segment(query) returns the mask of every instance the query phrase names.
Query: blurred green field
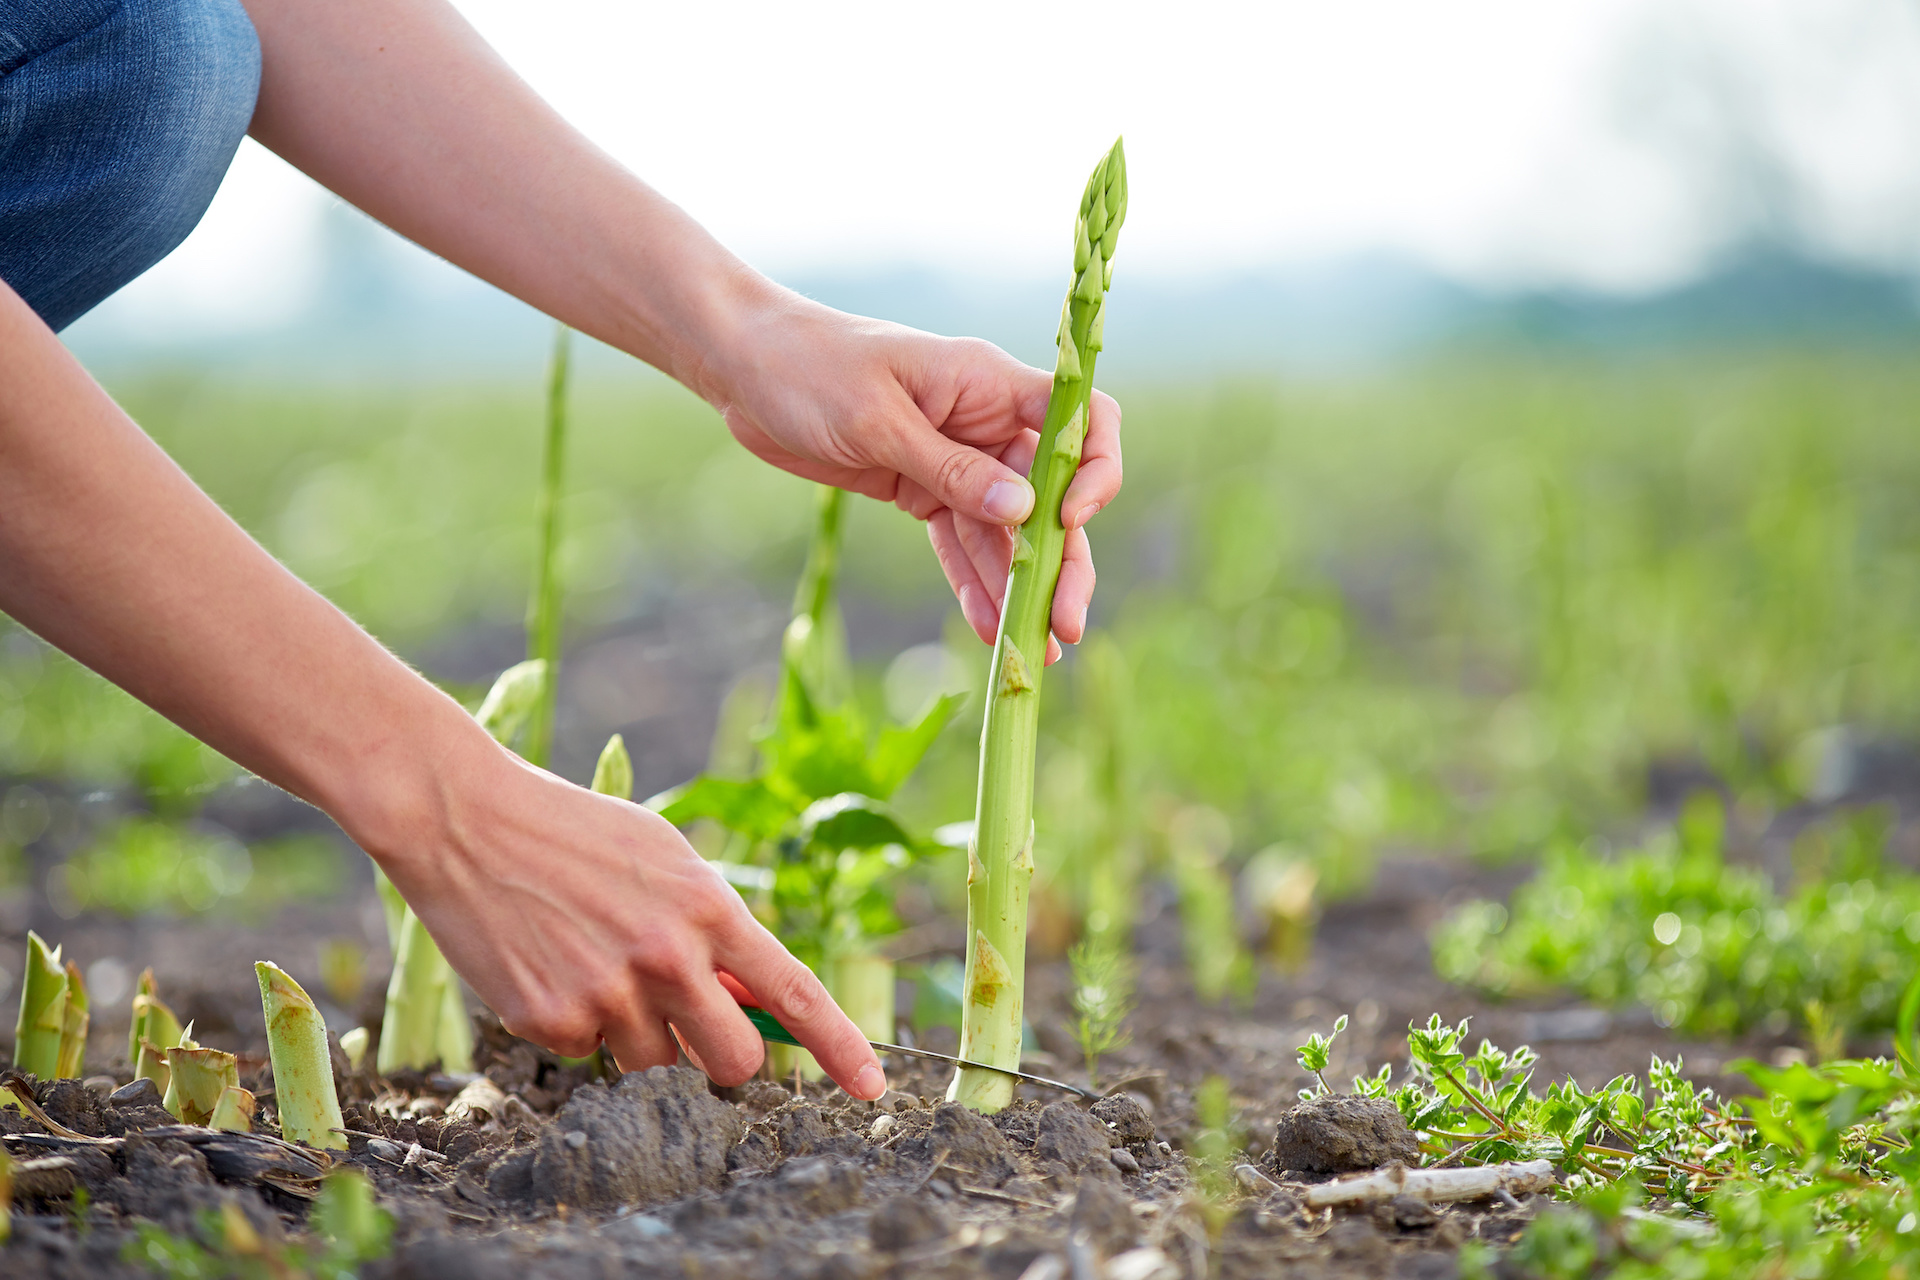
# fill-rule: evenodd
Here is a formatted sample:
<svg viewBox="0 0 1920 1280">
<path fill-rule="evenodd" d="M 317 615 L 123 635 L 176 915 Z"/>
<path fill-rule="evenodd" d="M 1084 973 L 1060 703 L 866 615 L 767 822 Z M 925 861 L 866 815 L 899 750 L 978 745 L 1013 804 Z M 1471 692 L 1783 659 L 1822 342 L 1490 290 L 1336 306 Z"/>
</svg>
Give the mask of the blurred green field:
<svg viewBox="0 0 1920 1280">
<path fill-rule="evenodd" d="M 1093 526 L 1102 580 L 1095 616 L 1109 656 L 1073 655 L 1046 686 L 1040 848 L 1068 903 L 1085 907 L 1080 855 L 1126 842 L 1148 858 L 1201 828 L 1214 857 L 1303 861 L 1334 891 L 1363 882 L 1373 854 L 1395 847 L 1527 854 L 1553 837 L 1621 829 L 1640 815 L 1649 768 L 1662 760 L 1712 771 L 1748 806 L 1786 805 L 1810 789 L 1822 731 L 1844 724 L 1870 737 L 1913 738 L 1920 707 L 1920 373 L 1898 356 L 1786 350 L 1613 361 L 1497 351 L 1338 379 L 1115 387 L 1126 409 L 1127 491 Z M 179 374 L 111 387 L 144 427 L 273 552 L 404 654 L 419 655 L 464 629 L 517 624 L 527 597 L 539 439 L 538 385 L 268 387 Z M 808 531 L 810 488 L 745 456 L 706 407 L 659 378 L 601 376 L 576 390 L 564 558 L 570 635 L 578 638 L 652 600 L 738 585 L 784 605 Z M 140 709 L 18 632 L 0 639 L 0 775 L 138 786 L 162 809 L 189 810 L 223 766 Z M 922 533 L 899 512 L 856 502 L 847 542 L 846 590 L 876 610 L 938 618 L 945 590 Z M 950 730 L 902 803 L 930 824 L 971 813 L 977 709 Z M 888 657 L 853 635 L 874 689 Z M 986 649 L 955 639 L 976 668 Z"/>
</svg>

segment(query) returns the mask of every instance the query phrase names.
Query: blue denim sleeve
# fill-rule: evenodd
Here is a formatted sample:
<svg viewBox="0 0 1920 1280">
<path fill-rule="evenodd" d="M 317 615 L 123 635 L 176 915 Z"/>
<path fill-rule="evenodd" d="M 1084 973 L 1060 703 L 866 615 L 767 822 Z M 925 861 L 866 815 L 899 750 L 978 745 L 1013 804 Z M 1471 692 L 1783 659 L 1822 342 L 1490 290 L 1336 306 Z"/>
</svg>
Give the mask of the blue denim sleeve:
<svg viewBox="0 0 1920 1280">
<path fill-rule="evenodd" d="M 0 0 L 0 275 L 53 329 L 60 330 L 169 253 L 199 223 L 251 121 L 259 84 L 260 54 L 256 34 L 239 0 Z"/>
</svg>

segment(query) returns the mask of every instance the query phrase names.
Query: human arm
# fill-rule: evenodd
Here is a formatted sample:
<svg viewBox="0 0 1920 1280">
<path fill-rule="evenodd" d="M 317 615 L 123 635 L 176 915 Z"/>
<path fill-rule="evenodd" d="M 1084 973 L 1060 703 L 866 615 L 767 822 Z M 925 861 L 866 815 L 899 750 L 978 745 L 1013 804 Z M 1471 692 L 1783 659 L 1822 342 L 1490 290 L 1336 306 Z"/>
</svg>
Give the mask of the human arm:
<svg viewBox="0 0 1920 1280">
<path fill-rule="evenodd" d="M 564 322 L 662 369 L 717 406 L 737 438 L 760 457 L 797 474 L 896 503 L 924 521 L 969 623 L 985 640 L 993 638 L 1015 526 L 1032 507 L 1025 471 L 1052 380 L 981 341 L 943 338 L 834 311 L 777 286 L 734 257 L 686 215 L 569 126 L 442 0 L 246 0 L 263 47 L 262 87 L 252 132 L 264 145 L 393 229 Z M 1070 643 L 1080 639 L 1095 577 L 1083 526 L 1120 488 L 1119 410 L 1111 398 L 1097 395 L 1078 477 L 1062 505 L 1070 535 L 1052 619 L 1054 634 Z"/>
<path fill-rule="evenodd" d="M 665 821 L 637 806 L 588 792 L 525 763 L 493 742 L 469 716 L 263 551 L 127 418 L 11 289 L 0 286 L 0 609 L 247 768 L 326 811 L 385 868 L 457 968 L 510 1029 L 566 1054 L 584 1054 L 603 1038 L 624 1068 L 674 1061 L 673 1025 L 717 1081 L 736 1084 L 758 1068 L 763 1046 L 721 983 L 733 976 L 806 1042 L 831 1076 L 859 1097 L 877 1097 L 885 1081 L 874 1053 L 813 977 L 752 917 L 741 900 Z"/>
</svg>

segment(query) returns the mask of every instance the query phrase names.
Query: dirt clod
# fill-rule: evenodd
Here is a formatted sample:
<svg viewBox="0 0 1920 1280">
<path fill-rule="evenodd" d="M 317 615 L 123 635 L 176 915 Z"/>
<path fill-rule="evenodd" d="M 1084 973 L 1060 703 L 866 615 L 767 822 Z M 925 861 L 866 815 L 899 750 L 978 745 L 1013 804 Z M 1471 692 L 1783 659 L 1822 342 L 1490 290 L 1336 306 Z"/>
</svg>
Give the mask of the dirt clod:
<svg viewBox="0 0 1920 1280">
<path fill-rule="evenodd" d="M 580 1209 L 609 1209 L 625 1205 L 649 1205 L 677 1199 L 701 1189 L 718 1187 L 726 1171 L 728 1150 L 740 1136 L 743 1122 L 737 1109 L 710 1094 L 704 1075 L 686 1067 L 658 1067 L 626 1075 L 612 1088 L 597 1084 L 576 1089 L 541 1136 L 528 1171 L 533 1198 L 545 1204 L 563 1203 Z M 577 1143 L 568 1140 L 576 1132 L 584 1137 Z"/>
<path fill-rule="evenodd" d="M 1082 1238 L 1101 1252 L 1110 1256 L 1123 1251 L 1134 1243 L 1137 1229 L 1130 1197 L 1108 1183 L 1088 1180 L 1079 1186 L 1071 1212 L 1071 1225 L 1075 1238 Z"/>
<path fill-rule="evenodd" d="M 1039 1114 L 1034 1149 L 1035 1158 L 1044 1163 L 1058 1163 L 1073 1175 L 1111 1177 L 1116 1171 L 1109 1154 L 1113 1147 L 1110 1130 L 1099 1120 L 1069 1102 L 1056 1102 L 1046 1106 Z"/>
<path fill-rule="evenodd" d="M 945 1238 L 951 1231 L 950 1219 L 944 1210 L 925 1195 L 902 1194 L 890 1197 L 876 1208 L 869 1222 L 869 1234 L 873 1249 L 883 1252 L 902 1252 Z"/>
<path fill-rule="evenodd" d="M 1324 1174 L 1371 1170 L 1396 1160 L 1416 1168 L 1420 1158 L 1418 1145 L 1393 1102 L 1336 1094 L 1313 1098 L 1292 1108 L 1279 1119 L 1268 1163 L 1274 1170 Z"/>
<path fill-rule="evenodd" d="M 947 1169 L 966 1175 L 975 1185 L 998 1188 L 1018 1172 L 1008 1140 L 989 1120 L 959 1103 L 947 1102 L 939 1105 L 934 1111 L 930 1128 L 924 1133 L 902 1140 L 898 1149 L 907 1158 L 943 1165 Z"/>
</svg>

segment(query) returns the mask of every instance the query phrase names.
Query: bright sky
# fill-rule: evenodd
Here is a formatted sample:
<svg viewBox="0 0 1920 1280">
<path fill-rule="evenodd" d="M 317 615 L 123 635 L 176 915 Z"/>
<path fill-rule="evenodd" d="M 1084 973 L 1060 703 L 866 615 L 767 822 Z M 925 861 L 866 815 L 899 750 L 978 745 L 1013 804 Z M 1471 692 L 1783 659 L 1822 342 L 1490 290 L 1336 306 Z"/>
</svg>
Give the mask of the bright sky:
<svg viewBox="0 0 1920 1280">
<path fill-rule="evenodd" d="M 1134 272 L 1162 274 L 1268 266 L 1372 249 L 1403 252 L 1469 278 L 1646 287 L 1684 275 L 1754 214 L 1753 189 L 1815 240 L 1878 259 L 1920 264 L 1920 10 L 1895 0 L 1295 0 L 1064 4 L 1049 0 L 982 0 L 942 5 L 852 0 L 661 5 L 621 0 L 455 0 L 516 68 L 595 140 L 691 211 L 752 262 L 777 273 L 918 264 L 965 274 L 1027 275 L 1058 270 L 1083 175 L 1117 131 L 1126 134 L 1133 196 L 1124 251 Z M 210 317 L 297 305 L 324 192 L 249 142 L 199 233 L 116 304 L 132 314 Z"/>
</svg>

